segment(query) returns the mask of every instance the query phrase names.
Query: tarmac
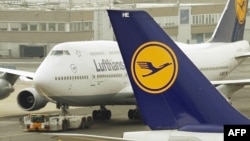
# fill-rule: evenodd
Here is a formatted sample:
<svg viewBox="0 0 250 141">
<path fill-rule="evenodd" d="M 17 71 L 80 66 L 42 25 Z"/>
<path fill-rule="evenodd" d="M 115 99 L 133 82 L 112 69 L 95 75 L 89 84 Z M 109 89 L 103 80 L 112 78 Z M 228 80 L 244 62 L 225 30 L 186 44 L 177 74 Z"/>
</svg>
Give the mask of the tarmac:
<svg viewBox="0 0 250 141">
<path fill-rule="evenodd" d="M 19 118 L 25 115 L 30 113 L 55 112 L 60 112 L 53 103 L 48 103 L 45 108 L 38 111 L 28 112 L 21 109 L 18 105 L 16 101 L 16 97 L 18 92 L 22 89 L 33 86 L 31 82 L 25 82 L 18 80 L 14 86 L 16 91 L 7 98 L 0 101 L 0 141 L 39 141 L 53 141 L 57 140 L 51 135 L 45 135 L 38 132 L 26 132 L 22 130 L 22 127 L 19 122 Z M 129 131 L 146 130 L 151 130 L 139 120 L 128 120 L 127 113 L 130 108 L 135 108 L 135 106 L 107 106 L 112 112 L 111 120 L 107 121 L 99 121 L 95 122 L 91 128 L 82 130 L 70 130 L 63 133 L 76 133 L 96 135 L 110 136 L 117 137 L 121 137 L 123 132 Z M 246 85 L 246 87 L 238 91 L 233 95 L 232 100 L 232 104 L 235 108 L 248 117 L 250 117 L 250 87 Z M 35 58 L 33 59 L 0 59 L 0 65 L 8 65 L 16 68 L 16 69 L 34 72 L 41 62 L 43 60 L 39 58 Z M 250 79 L 250 59 L 248 59 L 229 75 L 226 79 Z M 70 112 L 73 114 L 91 114 L 93 109 L 99 109 L 98 105 L 91 107 L 84 107 L 80 108 L 74 107 L 70 107 Z"/>
</svg>

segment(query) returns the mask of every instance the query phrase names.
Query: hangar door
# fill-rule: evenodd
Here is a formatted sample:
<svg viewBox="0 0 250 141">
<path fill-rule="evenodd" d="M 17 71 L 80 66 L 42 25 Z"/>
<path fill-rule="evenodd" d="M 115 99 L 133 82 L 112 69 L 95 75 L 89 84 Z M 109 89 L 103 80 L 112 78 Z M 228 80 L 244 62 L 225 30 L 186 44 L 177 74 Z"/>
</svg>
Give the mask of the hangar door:
<svg viewBox="0 0 250 141">
<path fill-rule="evenodd" d="M 38 45 L 40 46 L 35 45 L 31 46 L 33 45 L 20 45 L 20 57 L 42 57 L 46 56 L 46 45 Z"/>
</svg>

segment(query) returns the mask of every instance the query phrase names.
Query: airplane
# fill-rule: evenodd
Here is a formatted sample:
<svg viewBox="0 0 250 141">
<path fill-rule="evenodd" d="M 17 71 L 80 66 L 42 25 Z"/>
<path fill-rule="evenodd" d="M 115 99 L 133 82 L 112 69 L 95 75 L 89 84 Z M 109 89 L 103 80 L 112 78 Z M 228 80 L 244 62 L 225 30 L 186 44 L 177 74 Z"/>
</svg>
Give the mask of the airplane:
<svg viewBox="0 0 250 141">
<path fill-rule="evenodd" d="M 144 11 L 130 10 L 108 10 L 108 13 L 125 65 L 134 92 L 138 107 L 143 118 L 144 123 L 150 127 L 151 131 L 132 131 L 124 132 L 122 138 L 82 134 L 61 134 L 55 133 L 53 138 L 63 140 L 76 139 L 80 141 L 85 139 L 92 140 L 119 141 L 182 141 L 186 140 L 191 141 L 224 141 L 224 125 L 250 125 L 250 120 L 231 105 L 226 100 L 214 86 L 185 53 L 161 28 L 152 18 L 149 14 Z M 153 74 L 144 76 L 151 72 L 142 68 L 140 62 L 149 62 L 152 64 L 160 65 L 168 62 L 170 65 L 161 69 Z"/>
<path fill-rule="evenodd" d="M 161 28 L 152 18 L 149 14 L 143 11 L 108 10 L 108 13 L 125 65 L 136 99 L 138 108 L 145 124 L 149 126 L 154 131 L 129 132 L 124 134 L 125 139 L 150 141 L 151 140 L 214 140 L 222 141 L 224 136 L 224 125 L 250 125 L 250 120 L 238 111 L 221 96 L 219 92 L 186 54 Z M 146 70 L 139 65 L 138 62 L 149 62 L 157 66 L 166 63 L 170 63 L 169 67 L 165 67 L 157 72 L 151 75 L 145 77 L 144 75 L 150 72 L 150 70 Z M 132 37 L 127 35 L 134 35 Z"/>
<path fill-rule="evenodd" d="M 35 72 L 31 72 L 1 68 L 0 85 L 1 86 L 0 97 L 3 99 L 13 92 L 13 86 L 19 76 L 26 77 L 33 80 L 34 86 L 21 90 L 17 96 L 17 103 L 23 110 L 30 111 L 38 110 L 44 107 L 48 102 L 52 102 L 56 104 L 57 108 L 61 108 L 63 113 L 68 113 L 68 106 L 93 106 L 100 105 L 100 110 L 93 110 L 92 114 L 94 119 L 111 119 L 112 112 L 104 106 L 109 105 L 136 105 L 136 103 L 133 92 L 118 46 L 117 42 L 113 41 L 80 41 L 78 42 L 68 42 L 57 44 L 49 53 Z M 194 44 L 190 45 L 176 42 L 182 49 L 185 53 L 204 74 L 216 87 L 220 92 L 226 95 L 225 98 L 230 98 L 233 93 L 244 86 L 249 84 L 250 80 L 221 80 L 237 67 L 243 61 L 250 55 L 250 48 L 248 42 L 242 39 L 244 33 L 247 4 L 240 9 L 245 11 L 239 16 L 237 16 L 240 13 L 235 11 L 235 1 L 229 1 L 210 41 L 202 44 Z M 128 110 L 128 116 L 131 120 L 137 118 L 139 115 L 137 108 Z M 142 63 L 143 68 L 163 67 L 162 64 L 157 65 L 148 63 Z M 238 17 L 242 18 L 237 21 Z M 227 31 L 223 31 L 226 27 Z"/>
</svg>

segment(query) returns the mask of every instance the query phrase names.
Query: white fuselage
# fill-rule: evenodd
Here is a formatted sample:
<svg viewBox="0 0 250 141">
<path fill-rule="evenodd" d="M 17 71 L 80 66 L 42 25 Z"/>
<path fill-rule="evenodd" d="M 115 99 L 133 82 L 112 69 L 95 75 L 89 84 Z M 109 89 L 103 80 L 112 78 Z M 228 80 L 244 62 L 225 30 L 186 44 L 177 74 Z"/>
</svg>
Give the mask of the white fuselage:
<svg viewBox="0 0 250 141">
<path fill-rule="evenodd" d="M 135 104 L 135 100 L 133 96 L 133 93 L 121 55 L 117 43 L 113 41 L 83 41 L 81 42 L 71 42 L 59 44 L 54 47 L 36 71 L 34 81 L 35 87 L 39 93 L 47 97 L 50 101 L 58 103 L 67 104 L 71 106 L 81 106 L 104 105 L 124 105 Z M 233 43 L 207 43 L 192 45 L 177 43 L 185 53 L 192 61 L 204 74 L 209 80 L 218 80 L 223 78 L 227 75 L 243 61 L 242 59 L 235 59 L 236 54 L 250 51 L 249 50 L 249 45 L 247 41 L 241 41 Z"/>
<path fill-rule="evenodd" d="M 229 43 L 211 43 L 193 44 L 189 44 L 177 43 L 178 45 L 188 57 L 210 81 L 223 79 L 225 77 L 233 70 L 245 60 L 243 59 L 236 59 L 236 55 L 244 53 L 249 52 L 250 49 L 249 44 L 247 41 L 237 41 L 239 42 Z"/>
</svg>

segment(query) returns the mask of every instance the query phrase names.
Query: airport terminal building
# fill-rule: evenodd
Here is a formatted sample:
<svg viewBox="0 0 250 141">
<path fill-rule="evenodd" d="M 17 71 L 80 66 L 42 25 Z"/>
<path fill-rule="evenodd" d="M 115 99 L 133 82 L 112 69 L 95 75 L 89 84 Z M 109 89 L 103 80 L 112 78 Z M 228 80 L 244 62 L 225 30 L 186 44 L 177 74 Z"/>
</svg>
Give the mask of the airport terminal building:
<svg viewBox="0 0 250 141">
<path fill-rule="evenodd" d="M 183 0 L 179 2 L 175 0 L 160 0 L 155 3 L 151 0 L 143 0 L 134 2 L 134 0 L 124 0 L 123 2 L 113 1 L 112 2 L 103 0 L 102 2 L 93 3 L 83 2 L 75 4 L 69 3 L 45 3 L 39 4 L 25 3 L 18 3 L 20 1 L 15 1 L 16 3 L 0 3 L 0 54 L 0 58 L 17 58 L 38 57 L 42 57 L 46 56 L 53 46 L 58 43 L 72 41 L 97 40 L 114 40 L 114 35 L 105 9 L 140 9 L 145 10 L 150 13 L 160 26 L 176 41 L 188 43 L 198 43 L 203 42 L 209 39 L 222 13 L 227 0 L 209 1 L 209 3 L 195 0 Z M 245 35 L 246 40 L 250 41 L 250 24 L 246 24 Z M 250 23 L 250 7 L 247 14 L 247 23 Z"/>
</svg>

